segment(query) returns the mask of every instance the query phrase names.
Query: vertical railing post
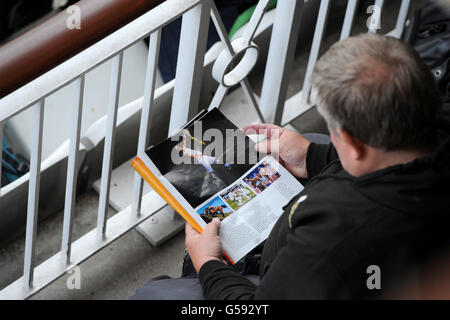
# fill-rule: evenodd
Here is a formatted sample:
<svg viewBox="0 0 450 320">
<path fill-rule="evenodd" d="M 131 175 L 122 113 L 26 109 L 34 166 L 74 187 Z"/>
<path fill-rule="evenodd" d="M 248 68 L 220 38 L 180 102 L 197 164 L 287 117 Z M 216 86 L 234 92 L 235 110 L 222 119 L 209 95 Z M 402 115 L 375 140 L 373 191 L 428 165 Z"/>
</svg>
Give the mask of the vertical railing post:
<svg viewBox="0 0 450 320">
<path fill-rule="evenodd" d="M 277 6 L 266 66 L 263 83 L 260 104 L 260 108 L 265 121 L 273 123 L 280 124 L 282 117 L 291 68 L 293 62 L 301 20 L 301 15 L 304 2 L 303 0 L 297 1 L 279 1 Z"/>
<path fill-rule="evenodd" d="M 200 91 L 202 83 L 202 75 L 210 15 L 210 6 L 209 1 L 204 0 L 195 7 L 183 15 L 177 64 L 175 86 L 173 97 L 169 127 L 169 135 L 179 128 L 191 117 L 197 112 L 200 98 Z"/>
<path fill-rule="evenodd" d="M 235 52 L 233 48 L 230 40 L 228 37 L 228 33 L 222 21 L 218 10 L 214 2 L 212 0 L 211 5 L 211 18 L 215 26 L 222 43 L 226 48 L 231 56 L 235 56 Z M 217 107 L 218 109 L 222 103 L 227 94 L 228 94 L 229 88 L 224 86 L 220 83 L 213 98 L 210 103 L 208 110 L 210 110 Z"/>
<path fill-rule="evenodd" d="M 26 289 L 33 287 L 33 281 L 35 258 L 35 246 L 37 226 L 38 214 L 39 199 L 40 177 L 42 142 L 43 121 L 44 113 L 44 98 L 40 102 L 33 107 L 33 128 L 30 158 L 30 170 L 29 181 L 28 200 L 27 211 L 26 232 L 24 261 L 24 285 Z"/>
<path fill-rule="evenodd" d="M 250 106 L 255 110 L 257 114 L 259 119 L 262 123 L 266 122 L 264 117 L 258 104 L 254 93 L 251 87 L 250 83 L 247 78 L 244 78 L 240 83 L 243 91 Z"/>
<path fill-rule="evenodd" d="M 198 112 L 202 82 L 202 77 L 208 32 L 209 28 L 210 12 L 211 9 L 209 0 L 204 0 L 195 7 L 183 15 L 177 63 L 175 86 L 173 96 L 169 126 L 169 135 L 179 128 Z M 175 219 L 175 210 L 170 218 Z"/>
<path fill-rule="evenodd" d="M 323 37 L 329 12 L 330 2 L 329 0 L 321 0 L 317 21 L 310 53 L 302 90 L 302 103 L 306 104 L 309 103 L 309 99 L 311 88 L 311 77 L 316 63 L 318 58 L 319 52 Z"/>
<path fill-rule="evenodd" d="M 2 183 L 1 185 L 2 173 L 3 151 L 3 131 L 4 129 L 3 122 L 0 122 L 0 196 L 1 198 L 1 193 Z"/>
<path fill-rule="evenodd" d="M 242 34 L 242 38 L 248 43 L 250 43 L 253 39 L 253 38 L 256 33 L 258 27 L 262 20 L 264 14 L 268 8 L 270 4 L 270 0 L 259 0 L 259 1 L 254 11 L 250 20 L 245 27 L 244 33 Z"/>
<path fill-rule="evenodd" d="M 106 133 L 104 145 L 104 150 L 102 166 L 101 185 L 100 192 L 99 207 L 97 223 L 97 234 L 98 240 L 103 240 L 105 236 L 107 220 L 107 216 L 109 203 L 110 187 L 114 148 L 115 134 L 119 100 L 123 58 L 123 50 L 121 53 L 114 57 L 112 61 L 109 94 L 107 117 Z"/>
<path fill-rule="evenodd" d="M 350 35 L 354 20 L 355 15 L 359 0 L 348 0 L 347 8 L 346 11 L 343 25 L 341 33 L 340 40 L 343 40 L 349 37 Z"/>
<path fill-rule="evenodd" d="M 156 82 L 156 77 L 158 69 L 158 60 L 160 48 L 161 31 L 157 30 L 156 32 L 152 33 L 150 37 L 145 84 L 143 105 L 141 111 L 141 118 L 137 154 L 139 155 L 143 153 L 147 147 L 150 128 L 150 123 L 154 100 L 154 94 Z M 137 173 L 134 174 L 134 185 L 132 205 L 132 213 L 138 216 L 140 215 L 143 189 L 143 178 Z"/>
<path fill-rule="evenodd" d="M 73 213 L 76 196 L 76 190 L 78 174 L 78 166 L 81 124 L 82 112 L 84 97 L 85 76 L 83 75 L 76 81 L 74 101 L 76 101 L 73 112 L 73 118 L 72 129 L 70 139 L 70 147 L 68 161 L 66 184 L 65 203 L 64 212 L 63 229 L 61 250 L 62 254 L 63 263 L 68 264 L 70 263 L 71 246 L 72 238 Z"/>
</svg>

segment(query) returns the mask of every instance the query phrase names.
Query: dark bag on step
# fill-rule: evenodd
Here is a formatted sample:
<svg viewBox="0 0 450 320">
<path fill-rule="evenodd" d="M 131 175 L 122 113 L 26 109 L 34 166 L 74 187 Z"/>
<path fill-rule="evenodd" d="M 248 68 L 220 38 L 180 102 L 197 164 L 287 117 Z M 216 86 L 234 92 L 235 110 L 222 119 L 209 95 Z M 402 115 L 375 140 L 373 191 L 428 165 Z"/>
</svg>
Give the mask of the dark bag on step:
<svg viewBox="0 0 450 320">
<path fill-rule="evenodd" d="M 442 2 L 436 1 L 428 0 L 415 14 L 405 32 L 403 39 L 414 47 L 430 69 L 439 87 L 444 99 L 444 118 L 450 122 L 450 7 L 444 8 Z"/>
</svg>

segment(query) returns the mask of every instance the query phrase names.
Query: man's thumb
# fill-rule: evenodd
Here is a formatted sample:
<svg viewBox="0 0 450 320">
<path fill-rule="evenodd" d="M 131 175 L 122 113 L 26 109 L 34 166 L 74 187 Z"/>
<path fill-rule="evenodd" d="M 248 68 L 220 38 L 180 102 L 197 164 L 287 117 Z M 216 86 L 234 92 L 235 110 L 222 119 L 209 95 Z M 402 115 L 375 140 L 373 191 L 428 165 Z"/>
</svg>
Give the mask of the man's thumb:
<svg viewBox="0 0 450 320">
<path fill-rule="evenodd" d="M 209 223 L 208 223 L 206 227 L 204 232 L 211 235 L 216 235 L 218 234 L 218 230 L 220 225 L 220 220 L 219 218 L 215 218 Z"/>
</svg>

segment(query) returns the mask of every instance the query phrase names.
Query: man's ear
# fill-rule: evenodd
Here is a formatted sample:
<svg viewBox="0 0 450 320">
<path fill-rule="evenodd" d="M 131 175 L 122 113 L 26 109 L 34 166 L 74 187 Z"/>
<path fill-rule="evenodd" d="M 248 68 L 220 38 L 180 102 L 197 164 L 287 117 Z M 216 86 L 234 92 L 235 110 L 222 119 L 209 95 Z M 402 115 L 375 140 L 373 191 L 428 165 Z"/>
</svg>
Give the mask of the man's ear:
<svg viewBox="0 0 450 320">
<path fill-rule="evenodd" d="M 365 145 L 362 141 L 355 137 L 354 137 L 344 129 L 340 128 L 336 129 L 337 133 L 340 137 L 341 141 L 345 146 L 346 151 L 349 156 L 354 160 L 360 160 L 364 157 L 366 152 Z"/>
</svg>

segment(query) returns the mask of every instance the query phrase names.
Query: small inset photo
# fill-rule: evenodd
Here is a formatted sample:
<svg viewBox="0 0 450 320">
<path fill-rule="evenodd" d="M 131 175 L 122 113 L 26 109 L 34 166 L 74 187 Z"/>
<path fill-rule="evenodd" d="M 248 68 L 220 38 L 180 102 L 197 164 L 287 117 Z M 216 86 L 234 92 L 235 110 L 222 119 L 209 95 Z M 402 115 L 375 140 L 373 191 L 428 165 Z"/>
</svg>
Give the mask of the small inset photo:
<svg viewBox="0 0 450 320">
<path fill-rule="evenodd" d="M 221 194 L 221 196 L 225 201 L 229 205 L 230 205 L 233 210 L 237 210 L 248 202 L 255 197 L 257 197 L 255 193 L 251 191 L 249 187 L 241 183 L 237 183 L 230 188 L 228 190 Z"/>
<path fill-rule="evenodd" d="M 273 182 L 277 180 L 280 176 L 279 172 L 271 166 L 268 162 L 265 161 L 260 164 L 245 177 L 244 176 L 243 181 L 247 183 L 253 191 L 258 194 L 260 193 L 270 186 Z"/>
<path fill-rule="evenodd" d="M 197 208 L 197 213 L 201 216 L 203 220 L 207 223 L 211 222 L 214 218 L 218 218 L 222 220 L 228 216 L 233 213 L 229 205 L 226 204 L 221 198 L 217 196 L 210 201 L 206 204 L 198 209 Z"/>
</svg>

